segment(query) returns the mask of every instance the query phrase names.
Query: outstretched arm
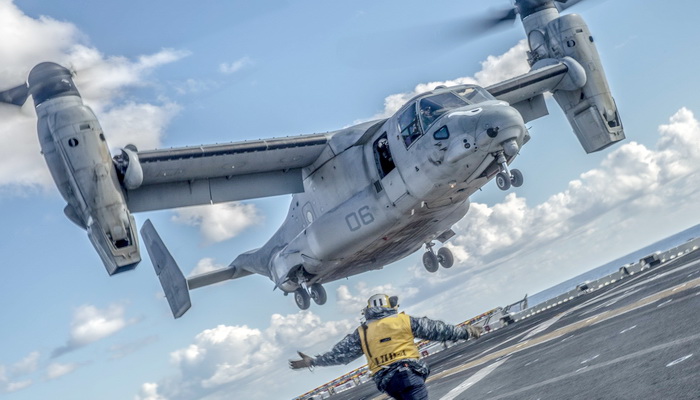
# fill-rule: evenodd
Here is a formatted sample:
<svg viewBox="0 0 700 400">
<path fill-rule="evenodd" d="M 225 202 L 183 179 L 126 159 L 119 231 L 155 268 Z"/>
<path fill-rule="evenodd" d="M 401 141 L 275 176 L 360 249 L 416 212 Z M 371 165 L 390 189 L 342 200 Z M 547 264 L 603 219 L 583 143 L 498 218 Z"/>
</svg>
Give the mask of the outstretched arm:
<svg viewBox="0 0 700 400">
<path fill-rule="evenodd" d="M 414 336 L 418 338 L 436 341 L 454 341 L 462 339 L 466 340 L 472 338 L 478 338 L 481 334 L 482 328 L 469 325 L 465 327 L 447 324 L 441 321 L 436 320 L 432 320 L 426 317 L 418 318 L 410 317 L 411 322 L 411 326 Z"/>
<path fill-rule="evenodd" d="M 334 346 L 330 351 L 316 356 L 312 358 L 302 353 L 298 354 L 303 358 L 300 360 L 290 360 L 290 368 L 295 369 L 314 366 L 328 366 L 346 364 L 358 358 L 363 354 L 360 342 L 358 330 L 348 335 Z"/>
</svg>

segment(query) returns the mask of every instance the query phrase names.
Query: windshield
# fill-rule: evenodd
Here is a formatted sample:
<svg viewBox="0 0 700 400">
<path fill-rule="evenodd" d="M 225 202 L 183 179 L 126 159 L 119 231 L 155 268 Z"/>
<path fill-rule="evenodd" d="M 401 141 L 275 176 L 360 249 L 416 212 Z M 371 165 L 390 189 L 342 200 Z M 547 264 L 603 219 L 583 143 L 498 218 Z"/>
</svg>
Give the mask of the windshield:
<svg viewBox="0 0 700 400">
<path fill-rule="evenodd" d="M 496 100 L 489 92 L 484 89 L 480 87 L 470 86 L 466 86 L 468 87 L 456 88 L 454 90 L 455 92 L 466 99 L 470 104 L 474 104 L 492 100 Z"/>
<path fill-rule="evenodd" d="M 454 94 L 450 92 L 447 92 L 424 98 L 420 102 L 420 113 L 424 131 L 427 131 L 431 124 L 448 110 L 465 106 L 469 103 Z"/>
<path fill-rule="evenodd" d="M 415 105 L 413 102 L 402 114 L 399 118 L 398 122 L 401 133 L 404 143 L 407 148 L 417 139 L 422 135 L 422 133 L 418 125 L 417 120 Z"/>
</svg>

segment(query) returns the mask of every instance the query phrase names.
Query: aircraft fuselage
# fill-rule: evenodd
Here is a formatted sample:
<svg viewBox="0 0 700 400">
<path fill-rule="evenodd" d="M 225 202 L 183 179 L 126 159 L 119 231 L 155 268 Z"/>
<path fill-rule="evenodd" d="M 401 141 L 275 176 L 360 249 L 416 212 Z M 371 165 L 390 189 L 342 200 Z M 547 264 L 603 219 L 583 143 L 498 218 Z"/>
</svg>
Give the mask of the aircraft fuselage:
<svg viewBox="0 0 700 400">
<path fill-rule="evenodd" d="M 322 154 L 315 163 L 304 169 L 304 192 L 293 195 L 288 215 L 283 225 L 264 247 L 245 257 L 248 264 L 253 257 L 266 264 L 272 280 L 287 293 L 295 290 L 302 284 L 324 283 L 379 268 L 409 255 L 447 231 L 467 213 L 470 196 L 498 172 L 497 154 L 503 154 L 505 148 L 519 148 L 528 138 L 521 115 L 506 103 L 493 99 L 480 88 L 470 87 L 483 96 L 479 101 L 467 102 L 450 109 L 443 109 L 435 119 L 426 118 L 421 113 L 425 98 L 456 95 L 449 87 L 418 96 L 387 120 L 365 123 L 336 132 Z M 509 162 L 516 155 L 516 151 L 507 155 Z"/>
</svg>

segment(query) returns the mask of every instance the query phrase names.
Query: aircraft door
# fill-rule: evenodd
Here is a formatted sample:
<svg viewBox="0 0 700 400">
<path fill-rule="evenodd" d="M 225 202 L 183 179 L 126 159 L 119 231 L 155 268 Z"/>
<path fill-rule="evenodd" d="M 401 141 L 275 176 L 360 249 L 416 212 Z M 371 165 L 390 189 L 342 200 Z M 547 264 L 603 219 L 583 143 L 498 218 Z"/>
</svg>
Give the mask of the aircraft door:
<svg viewBox="0 0 700 400">
<path fill-rule="evenodd" d="M 395 206 L 399 200 L 407 194 L 407 189 L 405 184 L 394 163 L 386 131 L 375 141 L 373 146 L 375 161 L 380 179 L 377 186 L 378 191 L 381 189 L 385 190 L 388 198 Z"/>
</svg>

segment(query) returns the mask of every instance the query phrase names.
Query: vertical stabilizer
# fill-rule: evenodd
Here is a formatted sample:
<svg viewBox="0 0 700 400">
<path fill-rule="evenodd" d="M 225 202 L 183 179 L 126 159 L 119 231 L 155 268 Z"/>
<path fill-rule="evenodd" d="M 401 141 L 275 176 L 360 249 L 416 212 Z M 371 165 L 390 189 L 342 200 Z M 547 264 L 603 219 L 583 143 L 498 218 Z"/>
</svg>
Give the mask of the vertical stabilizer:
<svg viewBox="0 0 700 400">
<path fill-rule="evenodd" d="M 147 220 L 141 229 L 141 234 L 154 268 L 158 276 L 173 314 L 174 318 L 180 318 L 191 306 L 187 281 L 174 259 L 165 246 L 150 220 Z"/>
</svg>

